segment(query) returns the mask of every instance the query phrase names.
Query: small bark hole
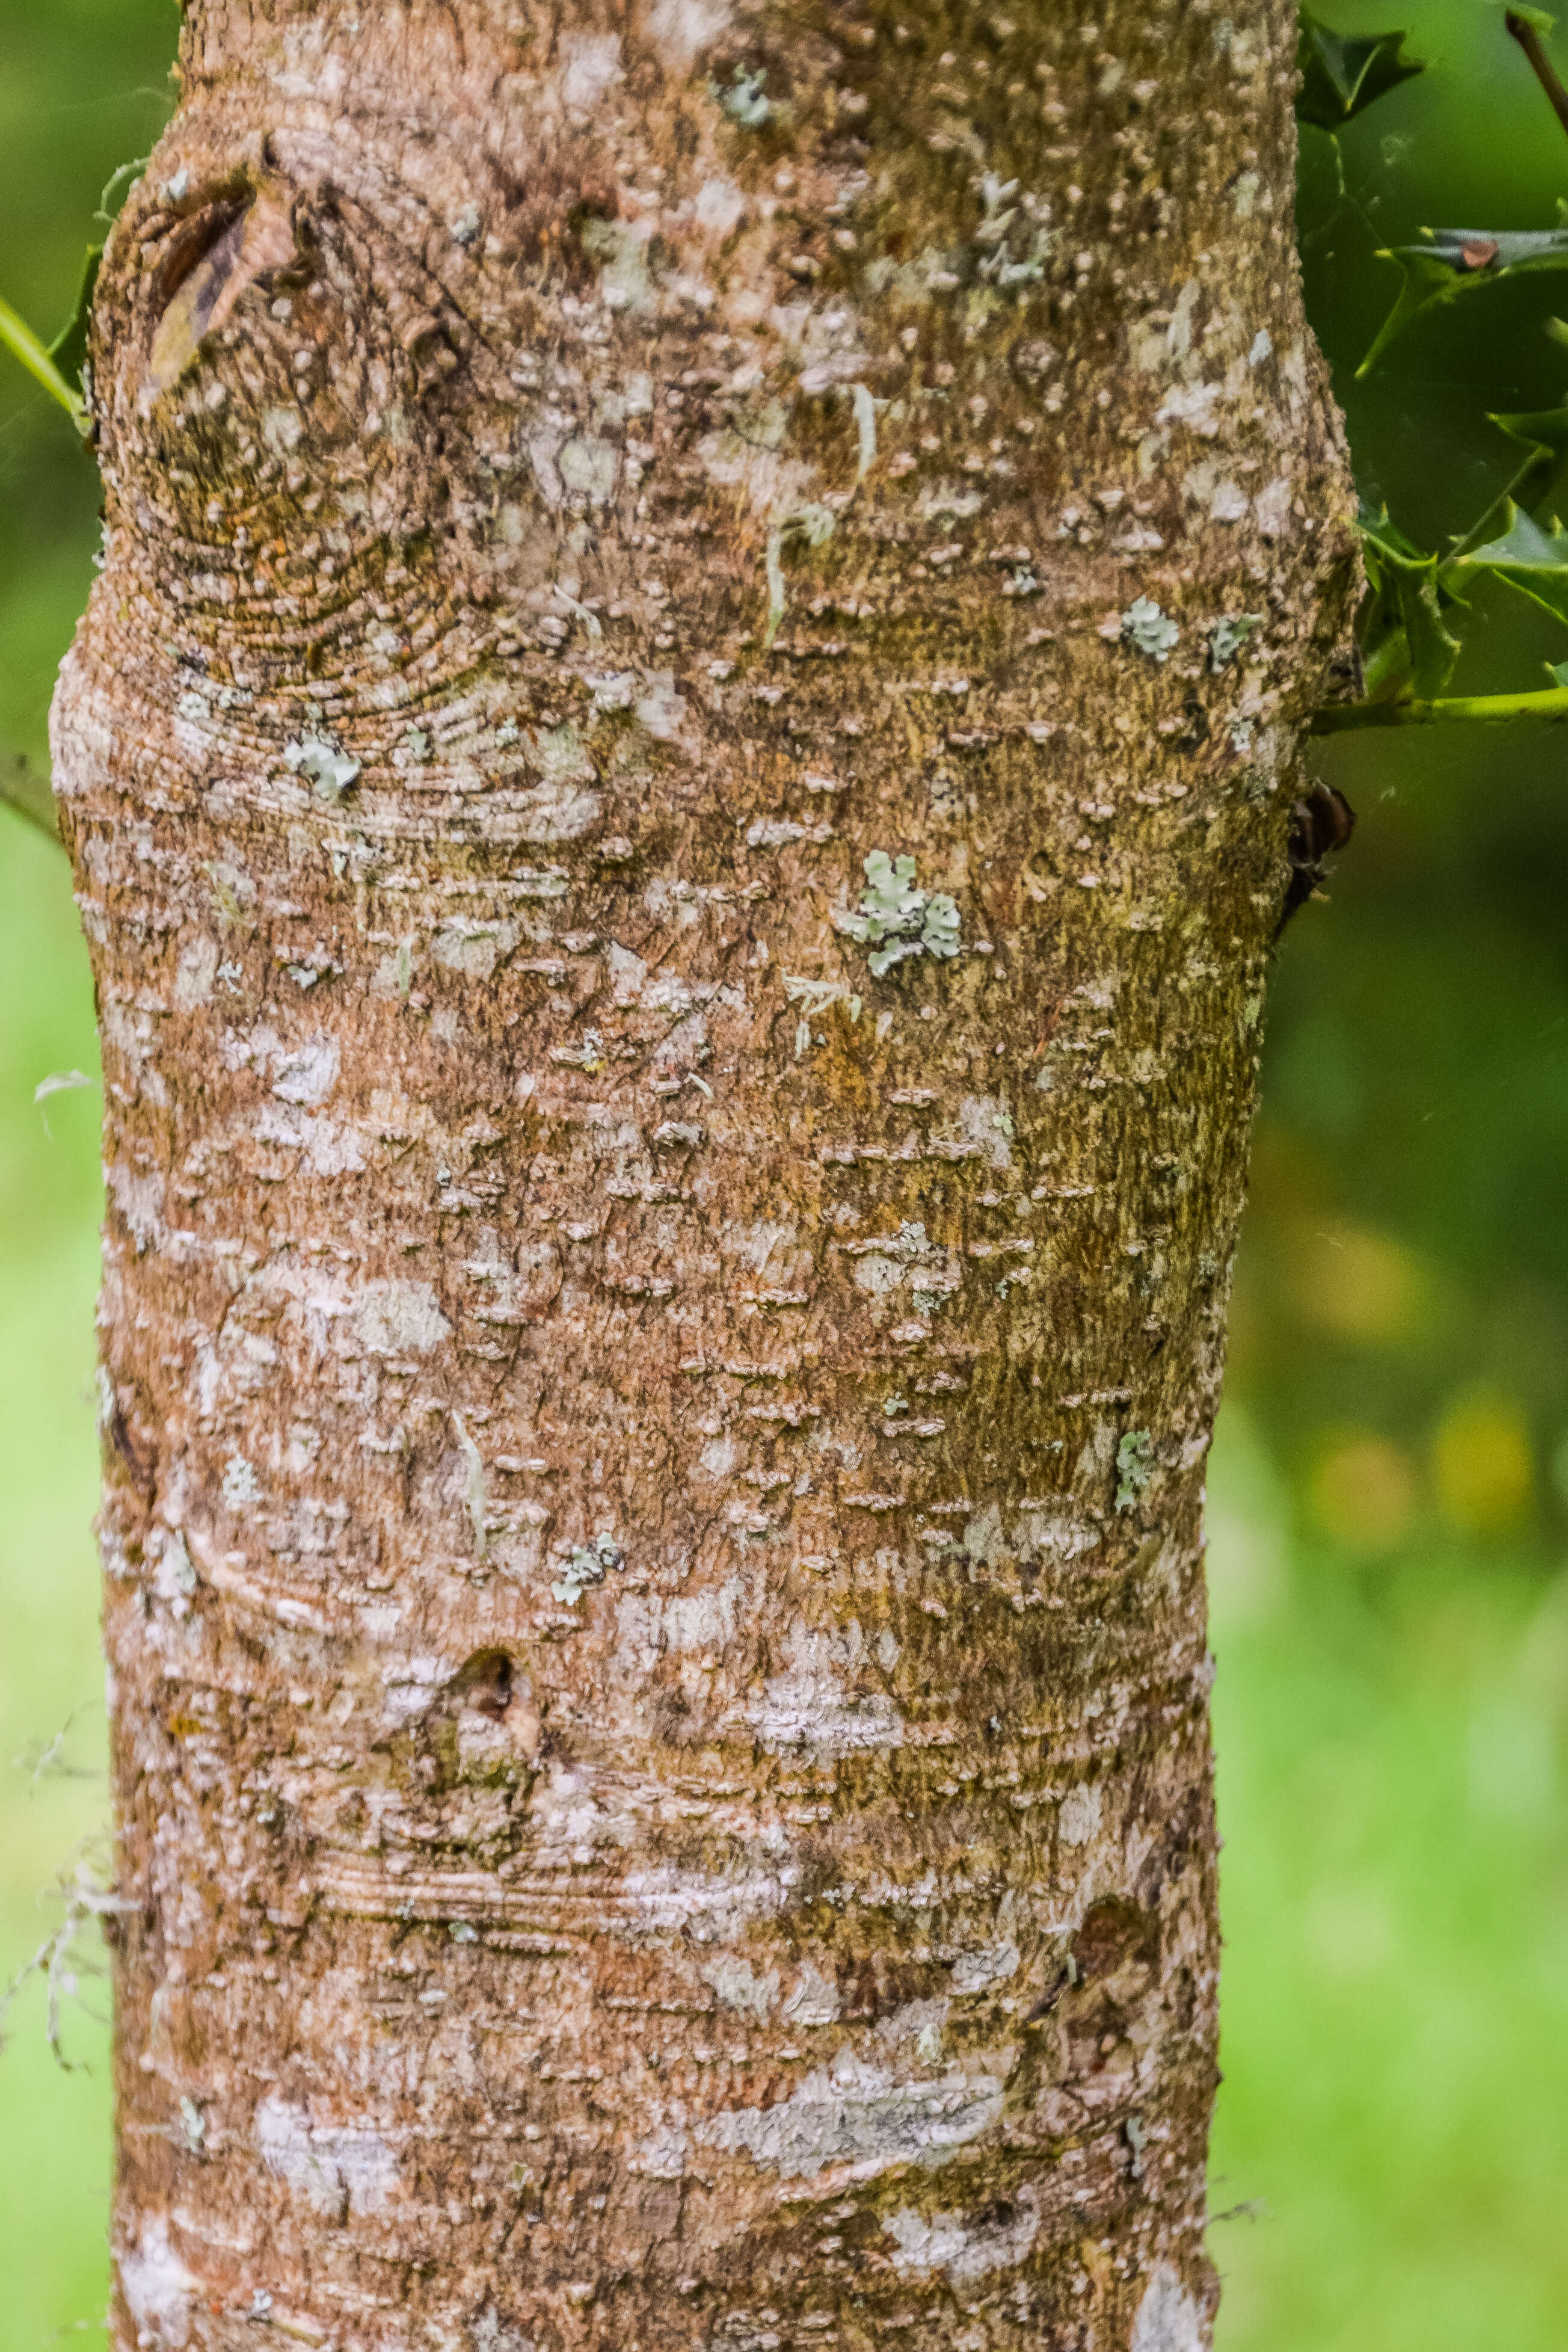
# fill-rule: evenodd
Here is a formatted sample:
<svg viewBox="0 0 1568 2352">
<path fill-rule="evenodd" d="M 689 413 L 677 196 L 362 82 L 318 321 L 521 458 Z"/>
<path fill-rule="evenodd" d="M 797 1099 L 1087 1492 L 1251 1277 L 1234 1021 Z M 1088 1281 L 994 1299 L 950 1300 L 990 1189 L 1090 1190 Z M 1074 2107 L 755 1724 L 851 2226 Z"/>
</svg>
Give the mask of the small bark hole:
<svg viewBox="0 0 1568 2352">
<path fill-rule="evenodd" d="M 500 1721 L 511 1705 L 514 1693 L 514 1669 L 508 1654 L 497 1648 L 478 1652 L 467 1661 L 455 1678 L 455 1686 L 464 1705 L 494 1721 Z"/>
<path fill-rule="evenodd" d="M 177 380 L 195 355 L 204 337 L 222 327 L 243 291 L 259 277 L 289 266 L 297 253 L 291 213 L 288 205 L 264 191 L 241 207 L 226 201 L 211 206 L 183 226 L 160 264 L 155 290 L 157 322 L 152 337 L 144 379 L 144 397 L 155 398 Z"/>
</svg>

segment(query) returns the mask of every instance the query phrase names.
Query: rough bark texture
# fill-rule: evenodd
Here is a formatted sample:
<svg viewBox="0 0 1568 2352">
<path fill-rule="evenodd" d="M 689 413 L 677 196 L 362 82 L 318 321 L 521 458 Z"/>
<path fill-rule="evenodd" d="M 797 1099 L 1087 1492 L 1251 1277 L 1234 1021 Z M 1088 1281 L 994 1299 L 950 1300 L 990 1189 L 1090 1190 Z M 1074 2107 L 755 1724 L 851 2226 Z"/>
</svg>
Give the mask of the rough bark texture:
<svg viewBox="0 0 1568 2352">
<path fill-rule="evenodd" d="M 1216 2295 L 1202 2242 L 1218 1963 L 1200 1511 L 1270 939 L 1282 900 L 1295 730 L 1336 641 L 1354 574 L 1337 426 L 1301 320 L 1291 247 L 1291 8 L 1028 0 L 1002 10 L 776 0 L 197 0 L 184 26 L 183 105 L 112 240 L 93 362 L 108 505 L 104 566 L 56 702 L 57 773 L 100 994 L 108 1079 L 103 1533 L 120 1847 L 116 2331 L 125 2346 L 250 2347 L 259 2323 L 334 2347 L 1197 2352 Z M 914 857 L 915 898 L 883 940 L 859 917 L 871 855 Z"/>
</svg>

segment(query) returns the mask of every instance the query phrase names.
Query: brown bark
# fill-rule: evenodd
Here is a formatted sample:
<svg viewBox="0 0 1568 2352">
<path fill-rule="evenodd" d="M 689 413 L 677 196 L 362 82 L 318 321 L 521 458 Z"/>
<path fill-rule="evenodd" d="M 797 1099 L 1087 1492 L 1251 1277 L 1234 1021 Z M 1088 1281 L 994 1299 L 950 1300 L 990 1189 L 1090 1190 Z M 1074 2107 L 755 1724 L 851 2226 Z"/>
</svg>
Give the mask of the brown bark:
<svg viewBox="0 0 1568 2352">
<path fill-rule="evenodd" d="M 183 32 L 183 103 L 112 241 L 93 355 L 108 508 L 105 565 L 56 701 L 57 772 L 100 992 L 108 1081 L 103 1533 L 120 1847 L 116 2327 L 122 2344 L 239 2347 L 261 2320 L 320 2346 L 1196 2352 L 1215 2301 L 1202 2240 L 1218 1961 L 1200 1515 L 1270 936 L 1281 904 L 1296 730 L 1339 633 L 1354 573 L 1338 431 L 1301 320 L 1291 241 L 1292 14 L 1286 5 L 831 5 L 517 0 L 196 0 Z M 914 903 L 889 940 L 858 917 L 873 852 L 956 907 Z"/>
</svg>

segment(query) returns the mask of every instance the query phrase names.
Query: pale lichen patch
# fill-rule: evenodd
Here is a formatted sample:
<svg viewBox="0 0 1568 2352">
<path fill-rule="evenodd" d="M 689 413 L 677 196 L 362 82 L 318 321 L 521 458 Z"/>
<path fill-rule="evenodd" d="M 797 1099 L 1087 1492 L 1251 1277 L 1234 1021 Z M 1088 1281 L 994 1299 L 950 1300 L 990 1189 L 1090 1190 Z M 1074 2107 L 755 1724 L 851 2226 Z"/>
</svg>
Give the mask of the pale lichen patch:
<svg viewBox="0 0 1568 2352">
<path fill-rule="evenodd" d="M 391 1357 L 427 1354 L 451 1336 L 452 1327 L 441 1310 L 434 1287 L 429 1283 L 397 1279 L 373 1281 L 360 1290 L 354 1305 L 354 1331 L 360 1344 L 371 1354 Z"/>
<path fill-rule="evenodd" d="M 1138 2308 L 1133 2334 L 1131 2352 L 1204 2352 L 1206 2332 L 1200 2309 L 1169 2263 L 1157 2263 Z"/>
<path fill-rule="evenodd" d="M 955 2067 L 937 2078 L 908 2082 L 883 2064 L 859 2059 L 847 2048 L 829 2066 L 813 2071 L 789 2097 L 766 2109 L 746 2107 L 721 2112 L 699 2126 L 697 2137 L 711 2147 L 747 2154 L 758 2166 L 787 2179 L 809 2179 L 840 2165 L 853 2165 L 862 2177 L 906 2163 L 936 2168 L 990 2131 L 1001 2116 L 1011 2052 L 977 2053 L 966 2071 Z"/>
</svg>

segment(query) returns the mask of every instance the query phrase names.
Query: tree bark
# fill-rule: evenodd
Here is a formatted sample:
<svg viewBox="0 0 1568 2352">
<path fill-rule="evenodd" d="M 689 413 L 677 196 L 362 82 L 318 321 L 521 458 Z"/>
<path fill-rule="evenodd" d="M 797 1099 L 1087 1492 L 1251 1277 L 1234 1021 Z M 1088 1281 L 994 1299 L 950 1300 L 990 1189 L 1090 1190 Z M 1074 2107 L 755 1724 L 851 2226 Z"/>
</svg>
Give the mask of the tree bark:
<svg viewBox="0 0 1568 2352">
<path fill-rule="evenodd" d="M 57 780 L 100 996 L 107 1080 L 102 1534 L 120 1848 L 115 2333 L 126 2347 L 252 2347 L 257 2324 L 341 2348 L 1196 2352 L 1217 2295 L 1202 2240 L 1218 1962 L 1200 1512 L 1299 730 L 1341 636 L 1355 580 L 1339 427 L 1302 319 L 1291 243 L 1293 13 L 1284 1 L 956 8 L 744 0 L 193 0 L 183 34 L 183 104 L 111 241 L 94 335 L 94 403 L 108 498 L 104 564 L 55 702 Z"/>
</svg>

